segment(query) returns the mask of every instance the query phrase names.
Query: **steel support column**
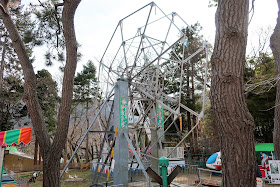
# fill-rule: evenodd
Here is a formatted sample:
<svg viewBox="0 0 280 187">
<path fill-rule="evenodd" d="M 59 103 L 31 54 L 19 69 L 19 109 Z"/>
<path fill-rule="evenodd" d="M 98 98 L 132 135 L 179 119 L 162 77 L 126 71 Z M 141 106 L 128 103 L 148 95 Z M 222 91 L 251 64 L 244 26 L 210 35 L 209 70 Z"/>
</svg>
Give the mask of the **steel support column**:
<svg viewBox="0 0 280 187">
<path fill-rule="evenodd" d="M 114 122 L 115 128 L 118 127 L 118 133 L 116 138 L 115 147 L 114 158 L 115 162 L 114 167 L 114 172 L 113 177 L 114 181 L 114 185 L 122 185 L 125 187 L 129 186 L 128 185 L 128 144 L 124 134 L 128 134 L 128 83 L 127 81 L 122 79 L 118 79 L 117 83 L 116 83 L 114 99 Z"/>
</svg>

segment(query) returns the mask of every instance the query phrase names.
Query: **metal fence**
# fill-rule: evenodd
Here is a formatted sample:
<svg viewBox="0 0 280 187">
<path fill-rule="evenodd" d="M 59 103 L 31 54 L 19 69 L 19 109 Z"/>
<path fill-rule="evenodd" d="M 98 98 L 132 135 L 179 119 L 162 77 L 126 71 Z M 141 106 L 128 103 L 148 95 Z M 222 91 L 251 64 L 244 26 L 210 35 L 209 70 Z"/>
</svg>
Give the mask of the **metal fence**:
<svg viewBox="0 0 280 187">
<path fill-rule="evenodd" d="M 144 174 L 142 170 L 139 167 L 137 163 L 132 163 L 134 164 L 129 164 L 128 171 L 128 180 L 129 186 L 139 186 L 148 187 L 150 186 L 146 179 Z M 96 176 L 94 176 L 95 171 L 94 173 L 93 169 L 92 176 L 91 178 L 96 180 L 97 182 L 97 184 L 93 184 L 90 186 L 117 186 L 115 185 L 113 185 L 113 172 L 110 172 L 108 182 L 106 183 L 108 172 L 108 170 L 103 170 L 102 173 L 100 173 L 101 169 L 101 165 L 97 173 L 96 171 Z M 146 169 L 146 165 L 149 165 L 149 162 L 148 162 L 144 164 Z M 116 185 L 118 186 L 122 186 L 123 185 Z M 95 179 L 98 178 L 97 180 Z M 94 168 L 90 168 L 92 169 Z"/>
<path fill-rule="evenodd" d="M 198 173 L 198 165 L 196 165 L 186 164 L 182 169 L 182 170 L 178 176 L 173 180 L 173 184 L 174 183 L 179 185 L 182 184 L 191 186 L 199 182 Z"/>
<path fill-rule="evenodd" d="M 198 170 L 198 176 L 200 180 L 200 182 L 199 184 L 215 186 L 222 186 L 222 171 L 216 171 L 208 169 L 200 168 Z"/>
<path fill-rule="evenodd" d="M 198 165 L 191 164 L 187 164 L 182 167 L 182 170 L 176 178 L 172 182 L 174 186 L 178 185 L 178 186 L 182 185 L 186 186 L 194 186 L 194 185 L 199 183 L 198 171 Z M 129 167 L 128 176 L 128 186 L 131 187 L 150 187 L 152 182 L 153 187 L 161 186 L 151 181 L 147 181 L 142 170 L 140 168 L 133 166 L 134 167 Z M 109 181 L 106 185 L 106 180 L 107 174 L 105 173 L 101 174 L 101 172 L 99 175 L 98 184 L 92 185 L 93 186 L 99 186 L 97 187 L 103 186 L 120 187 L 123 185 L 113 185 L 113 177 L 112 173 L 110 176 Z M 146 162 L 148 163 L 145 163 L 145 169 L 150 163 L 151 162 Z"/>
</svg>

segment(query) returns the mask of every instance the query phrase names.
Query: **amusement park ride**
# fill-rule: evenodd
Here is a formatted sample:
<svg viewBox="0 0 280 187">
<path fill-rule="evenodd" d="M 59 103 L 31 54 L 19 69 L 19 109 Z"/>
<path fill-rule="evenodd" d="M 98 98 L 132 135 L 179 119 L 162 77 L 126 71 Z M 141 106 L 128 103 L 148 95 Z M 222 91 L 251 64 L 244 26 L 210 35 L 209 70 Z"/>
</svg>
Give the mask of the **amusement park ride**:
<svg viewBox="0 0 280 187">
<path fill-rule="evenodd" d="M 274 148 L 272 143 L 260 143 L 255 145 L 256 154 L 259 161 L 258 162 L 258 169 L 259 171 L 258 177 L 260 177 L 265 181 L 271 181 L 273 184 L 273 178 L 271 174 L 273 174 L 271 166 L 271 161 L 275 161 Z M 209 157 L 206 163 L 206 167 L 210 169 L 215 173 L 215 171 L 221 171 L 222 169 L 222 165 L 221 158 L 222 160 L 221 153 L 222 152 L 216 152 Z"/>
<path fill-rule="evenodd" d="M 103 103 L 91 124 L 82 138 L 79 145 L 68 162 L 61 175 L 62 176 L 71 161 L 88 133 L 93 132 L 91 128 L 95 122 L 98 122 L 101 115 L 106 116 L 106 128 L 97 132 L 103 134 L 103 139 L 98 160 L 92 164 L 93 173 L 92 186 L 99 184 L 99 176 L 103 174 L 107 175 L 107 182 L 112 174 L 114 185 L 128 185 L 128 171 L 131 169 L 140 169 L 145 176 L 147 182 L 152 186 L 149 176 L 145 170 L 151 165 L 155 173 L 159 173 L 159 165 L 158 161 L 160 157 L 164 156 L 168 158 L 181 158 L 184 166 L 184 148 L 180 146 L 186 146 L 186 138 L 198 127 L 204 114 L 206 85 L 207 79 L 208 45 L 204 40 L 198 50 L 191 54 L 188 49 L 189 47 L 188 39 L 182 29 L 187 28 L 193 30 L 177 13 L 173 12 L 169 14 L 165 14 L 153 1 L 145 6 L 132 13 L 119 21 L 108 44 L 102 57 L 99 61 L 99 87 L 102 92 Z M 202 78 L 203 91 L 196 91 L 201 96 L 202 108 L 200 113 L 194 111 L 183 104 L 181 101 L 184 75 L 185 77 L 184 67 L 195 55 L 201 55 L 205 57 L 200 61 L 204 66 L 204 71 L 199 73 Z M 180 130 L 175 121 L 182 118 L 182 114 L 187 111 L 196 118 L 196 123 L 187 133 L 183 135 Z M 174 125 L 178 130 L 177 134 L 181 140 L 175 147 L 167 147 L 164 140 L 165 134 Z M 176 80 L 179 84 L 180 90 L 172 93 L 167 93 L 166 88 L 173 84 L 172 80 Z M 174 52 L 176 46 L 183 46 L 181 54 Z M 167 124 L 168 118 L 172 119 L 171 123 Z M 172 166 L 168 166 L 169 174 Z M 201 79 L 193 82 L 201 82 Z"/>
</svg>

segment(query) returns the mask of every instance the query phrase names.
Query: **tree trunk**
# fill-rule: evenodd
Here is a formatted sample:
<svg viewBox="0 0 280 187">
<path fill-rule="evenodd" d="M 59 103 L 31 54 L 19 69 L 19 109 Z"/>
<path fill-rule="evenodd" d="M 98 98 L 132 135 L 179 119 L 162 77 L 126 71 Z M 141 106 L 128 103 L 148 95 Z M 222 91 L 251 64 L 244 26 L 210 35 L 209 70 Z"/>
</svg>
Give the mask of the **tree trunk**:
<svg viewBox="0 0 280 187">
<path fill-rule="evenodd" d="M 5 38 L 5 40 L 2 47 L 3 47 L 2 54 L 1 62 L 0 71 L 0 96 L 2 93 L 3 82 L 4 74 L 5 60 L 6 52 L 6 48 L 7 38 Z"/>
<path fill-rule="evenodd" d="M 34 165 L 37 165 L 38 159 L 38 145 L 39 147 L 37 139 L 35 137 L 35 143 L 34 156 Z"/>
<path fill-rule="evenodd" d="M 191 93 L 190 92 L 190 69 L 189 71 L 190 66 L 189 65 L 190 61 L 188 61 L 186 68 L 187 69 L 186 72 L 186 84 L 187 88 L 186 86 L 187 92 L 186 91 L 187 99 L 186 97 L 187 102 L 187 106 L 190 107 L 189 104 L 191 103 L 189 102 Z M 192 123 L 191 116 L 190 112 L 187 111 L 187 124 L 188 130 L 189 132 L 192 128 Z M 192 132 L 193 141 L 192 139 L 193 143 L 194 141 L 194 132 Z"/>
<path fill-rule="evenodd" d="M 192 92 L 191 95 L 192 93 L 191 99 L 193 106 L 194 107 L 195 107 L 195 99 L 194 95 L 195 97 L 194 86 L 194 70 L 195 72 L 194 67 L 194 63 L 191 61 L 190 60 L 191 64 L 191 88 Z M 194 108 L 192 109 L 194 110 Z"/>
<path fill-rule="evenodd" d="M 56 160 L 49 154 L 45 154 L 44 156 L 43 165 L 43 186 L 46 187 L 59 187 L 60 185 L 60 177 L 59 179 L 60 173 L 60 159 L 55 158 Z"/>
<path fill-rule="evenodd" d="M 0 2 L 5 9 L 1 9 L 1 15 L 3 22 L 9 33 L 11 39 L 13 43 L 14 48 L 18 56 L 20 63 L 22 67 L 25 81 L 24 86 L 24 94 L 22 99 L 25 101 L 29 112 L 37 139 L 41 147 L 48 148 L 50 145 L 50 138 L 47 132 L 47 130 L 44 124 L 44 119 L 42 110 L 38 101 L 36 90 L 36 77 L 31 63 L 24 45 L 15 25 L 12 20 L 8 12 L 7 5 L 8 0 L 2 0 Z"/>
<path fill-rule="evenodd" d="M 190 61 L 191 65 L 191 100 L 192 106 L 193 108 L 191 109 L 195 110 L 195 101 L 194 84 L 194 63 L 191 59 Z M 196 128 L 196 130 L 195 128 L 193 132 L 194 142 L 194 151 L 196 154 L 197 150 L 198 144 L 197 145 L 198 139 L 198 128 Z M 196 125 L 196 117 L 194 114 L 192 117 L 192 122 L 193 126 Z"/>
<path fill-rule="evenodd" d="M 42 150 L 39 145 L 39 160 L 38 165 L 41 166 L 42 160 Z"/>
<path fill-rule="evenodd" d="M 280 81 L 277 81 L 277 88 L 275 105 L 274 124 L 273 138 L 274 146 L 274 152 L 277 160 L 279 160 L 280 158 Z M 280 0 L 277 0 L 279 9 L 278 14 L 277 23 L 273 33 L 270 39 L 270 46 L 272 50 L 275 62 L 276 68 L 276 75 L 279 76 L 280 70 L 280 24 Z"/>
<path fill-rule="evenodd" d="M 212 67 L 211 92 L 211 103 L 215 116 L 216 123 L 220 139 L 222 158 L 223 182 L 224 187 L 238 186 L 239 187 L 251 187 L 256 186 L 256 162 L 254 144 L 254 136 L 253 131 L 254 125 L 254 121 L 247 108 L 244 95 L 244 81 L 245 55 L 247 42 L 248 26 L 248 14 L 249 0 L 219 0 L 216 15 L 216 34 L 213 54 L 211 59 Z"/>
<path fill-rule="evenodd" d="M 75 12 L 81 0 L 64 0 L 62 16 L 63 32 L 65 40 L 66 50 L 66 62 L 63 81 L 62 94 L 58 117 L 57 128 L 53 143 L 51 143 L 44 121 L 43 113 L 39 103 L 36 91 L 36 78 L 33 67 L 20 35 L 8 12 L 7 4 L 8 0 L 1 0 L 0 12 L 3 22 L 9 33 L 23 70 L 24 78 L 25 82 L 24 87 L 24 94 L 23 99 L 26 103 L 34 129 L 43 157 L 43 169 L 44 173 L 43 178 L 43 187 L 60 187 L 59 163 L 62 151 L 64 147 L 68 133 L 69 123 L 73 93 L 73 85 L 77 62 L 77 44 L 74 26 L 74 18 Z"/>
<path fill-rule="evenodd" d="M 189 111 L 187 111 L 187 127 L 188 131 L 190 131 L 192 127 L 191 124 L 191 116 Z"/>
<path fill-rule="evenodd" d="M 67 146 L 68 142 L 67 144 L 68 141 L 66 140 L 64 151 L 64 160 L 63 167 L 64 169 L 67 164 L 68 157 L 67 156 L 67 152 L 68 148 L 67 150 L 68 144 Z M 63 177 L 64 178 L 66 178 L 66 172 L 64 172 Z"/>
</svg>

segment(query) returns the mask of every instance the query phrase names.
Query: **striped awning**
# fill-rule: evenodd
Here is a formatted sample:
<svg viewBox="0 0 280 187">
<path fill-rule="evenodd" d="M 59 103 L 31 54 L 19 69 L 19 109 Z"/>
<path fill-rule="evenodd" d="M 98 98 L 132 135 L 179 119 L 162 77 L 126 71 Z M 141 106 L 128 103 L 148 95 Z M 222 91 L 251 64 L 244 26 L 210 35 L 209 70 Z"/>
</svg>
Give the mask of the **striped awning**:
<svg viewBox="0 0 280 187">
<path fill-rule="evenodd" d="M 24 144 L 24 145 L 30 143 L 31 139 L 31 127 L 25 127 L 27 128 L 16 129 L 18 130 L 2 131 L 0 133 L 0 145 L 5 146 L 14 146 Z"/>
</svg>

